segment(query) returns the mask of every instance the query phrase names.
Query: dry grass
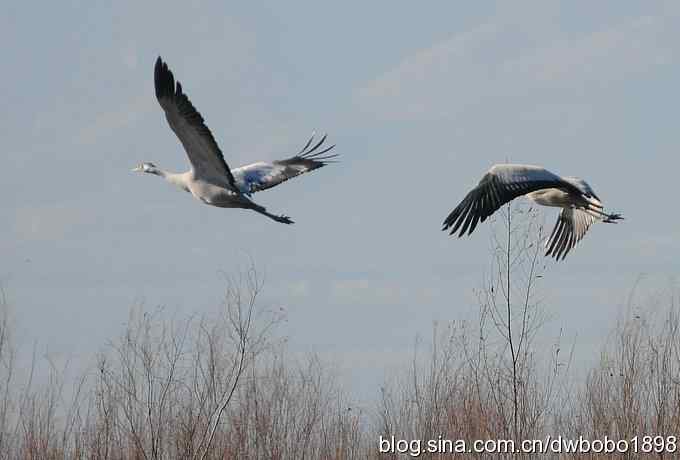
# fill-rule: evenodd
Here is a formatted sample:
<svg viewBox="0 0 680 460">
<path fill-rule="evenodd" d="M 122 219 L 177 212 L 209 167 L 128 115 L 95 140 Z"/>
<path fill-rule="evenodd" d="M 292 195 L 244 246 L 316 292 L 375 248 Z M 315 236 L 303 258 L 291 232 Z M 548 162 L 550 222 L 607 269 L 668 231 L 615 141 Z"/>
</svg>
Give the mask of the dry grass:
<svg viewBox="0 0 680 460">
<path fill-rule="evenodd" d="M 172 319 L 161 310 L 134 310 L 124 331 L 99 355 L 96 368 L 74 380 L 53 363 L 34 356 L 32 369 L 25 375 L 17 374 L 16 355 L 5 299 L 0 296 L 0 459 L 270 459 L 274 460 L 411 458 L 406 455 L 378 454 L 378 436 L 412 439 L 462 438 L 467 440 L 540 438 L 548 434 L 555 436 L 621 439 L 644 435 L 680 435 L 680 313 L 676 290 L 650 301 L 650 309 L 623 312 L 602 351 L 599 362 L 582 382 L 573 382 L 570 346 L 557 336 L 551 346 L 538 349 L 534 341 L 546 318 L 536 281 L 544 275 L 536 234 L 541 234 L 529 209 L 501 220 L 499 235 L 493 242 L 491 270 L 478 291 L 479 311 L 471 320 L 435 325 L 430 343 L 417 342 L 410 364 L 399 379 L 376 390 L 378 401 L 369 413 L 357 409 L 337 385 L 333 374 L 314 355 L 301 360 L 290 359 L 274 331 L 281 317 L 258 304 L 262 286 L 254 269 L 229 283 L 223 305 L 211 316 Z M 637 455 L 566 455 L 560 458 L 642 458 Z M 36 384 L 36 368 L 45 366 L 49 378 Z M 422 454 L 421 459 L 449 459 L 456 455 Z M 475 458 L 505 458 L 500 455 L 479 455 Z M 678 458 L 655 453 L 648 458 Z"/>
</svg>

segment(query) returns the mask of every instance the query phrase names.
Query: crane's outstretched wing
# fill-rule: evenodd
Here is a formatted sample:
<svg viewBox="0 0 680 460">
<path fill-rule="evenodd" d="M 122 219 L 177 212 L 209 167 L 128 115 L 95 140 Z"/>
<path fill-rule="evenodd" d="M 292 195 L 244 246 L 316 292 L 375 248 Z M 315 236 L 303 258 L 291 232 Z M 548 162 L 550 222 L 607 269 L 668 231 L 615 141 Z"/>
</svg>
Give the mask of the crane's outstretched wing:
<svg viewBox="0 0 680 460">
<path fill-rule="evenodd" d="M 596 222 L 611 223 L 616 223 L 624 218 L 619 213 L 603 213 L 600 201 L 596 198 L 599 208 L 595 207 L 581 208 L 563 208 L 553 229 L 550 236 L 546 241 L 545 245 L 547 250 L 545 255 L 554 257 L 557 260 L 563 260 L 569 252 L 585 235 L 592 224 Z"/>
<path fill-rule="evenodd" d="M 206 125 L 203 118 L 183 92 L 179 81 L 175 82 L 174 76 L 164 61 L 159 56 L 155 65 L 154 74 L 155 92 L 158 100 L 165 113 L 168 123 L 183 145 L 196 176 L 207 179 L 212 178 L 226 180 L 227 184 L 236 191 L 236 187 L 233 175 L 224 159 L 223 155 L 212 134 Z"/>
<path fill-rule="evenodd" d="M 547 253 L 544 255 L 553 257 L 557 260 L 563 260 L 569 252 L 584 236 L 592 224 L 602 219 L 601 217 L 591 212 L 576 208 L 563 208 L 560 213 L 550 236 L 546 242 Z"/>
<path fill-rule="evenodd" d="M 451 236 L 460 228 L 459 238 L 467 231 L 470 235 L 479 221 L 483 222 L 503 205 L 518 197 L 537 190 L 548 188 L 557 188 L 579 192 L 573 185 L 562 180 L 562 178 L 541 167 L 528 165 L 506 164 L 500 164 L 492 167 L 483 177 L 479 183 L 445 219 L 442 230 L 450 230 Z"/>
<path fill-rule="evenodd" d="M 324 135 L 318 142 L 314 143 L 314 134 L 296 156 L 282 160 L 278 160 L 271 163 L 259 162 L 237 168 L 232 171 L 238 187 L 242 193 L 249 194 L 271 188 L 292 178 L 307 172 L 315 170 L 335 161 L 338 155 L 328 153 L 335 145 L 327 147 L 323 146 L 328 135 Z"/>
</svg>

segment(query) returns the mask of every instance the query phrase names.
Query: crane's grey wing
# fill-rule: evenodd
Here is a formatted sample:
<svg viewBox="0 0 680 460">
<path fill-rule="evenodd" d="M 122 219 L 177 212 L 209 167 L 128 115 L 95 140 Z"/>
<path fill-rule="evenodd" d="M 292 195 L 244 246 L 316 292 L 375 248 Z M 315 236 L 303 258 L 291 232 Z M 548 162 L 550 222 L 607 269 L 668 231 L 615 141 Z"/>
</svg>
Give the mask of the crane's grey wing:
<svg viewBox="0 0 680 460">
<path fill-rule="evenodd" d="M 479 221 L 483 222 L 503 205 L 518 197 L 537 190 L 548 188 L 561 188 L 574 189 L 573 185 L 564 182 L 560 177 L 541 167 L 528 165 L 502 164 L 493 166 L 484 176 L 479 183 L 445 219 L 442 230 L 450 230 L 451 236 L 460 229 L 458 236 L 460 237 L 467 231 L 470 235 Z"/>
<path fill-rule="evenodd" d="M 593 223 L 595 223 L 602 218 L 586 210 L 575 208 L 563 208 L 560 213 L 550 236 L 546 242 L 547 251 L 545 255 L 554 257 L 557 260 L 563 260 L 569 252 L 584 236 Z"/>
<path fill-rule="evenodd" d="M 339 155 L 327 153 L 335 147 L 332 145 L 327 147 L 323 145 L 327 137 L 325 134 L 319 141 L 313 144 L 314 136 L 312 136 L 302 149 L 295 156 L 282 160 L 273 161 L 272 163 L 260 162 L 240 167 L 232 171 L 237 185 L 241 192 L 248 194 L 271 188 L 294 177 L 322 167 L 334 161 Z"/>
<path fill-rule="evenodd" d="M 179 81 L 175 82 L 174 76 L 164 61 L 159 56 L 155 64 L 154 75 L 155 92 L 158 100 L 165 113 L 168 123 L 181 142 L 188 156 L 195 174 L 200 177 L 207 178 L 225 178 L 229 186 L 236 190 L 235 181 L 230 169 L 224 159 L 223 155 L 212 134 L 204 122 L 203 118 L 183 92 Z"/>
</svg>

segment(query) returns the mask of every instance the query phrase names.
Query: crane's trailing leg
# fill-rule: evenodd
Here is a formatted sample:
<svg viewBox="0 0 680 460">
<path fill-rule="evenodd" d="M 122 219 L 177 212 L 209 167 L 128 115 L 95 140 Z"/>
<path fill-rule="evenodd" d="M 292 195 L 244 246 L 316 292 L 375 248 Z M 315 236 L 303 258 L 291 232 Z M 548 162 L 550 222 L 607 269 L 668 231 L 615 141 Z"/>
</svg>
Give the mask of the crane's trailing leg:
<svg viewBox="0 0 680 460">
<path fill-rule="evenodd" d="M 277 222 L 285 224 L 292 224 L 294 223 L 290 217 L 283 215 L 278 215 L 272 214 L 266 211 L 266 208 L 251 202 L 251 204 L 248 208 L 263 215 L 264 215 Z"/>
<path fill-rule="evenodd" d="M 624 218 L 618 213 L 607 213 L 603 211 L 601 205 L 595 205 L 589 204 L 586 206 L 586 210 L 592 213 L 594 213 L 595 217 L 600 217 L 604 223 L 617 223 L 618 220 L 623 220 Z"/>
</svg>

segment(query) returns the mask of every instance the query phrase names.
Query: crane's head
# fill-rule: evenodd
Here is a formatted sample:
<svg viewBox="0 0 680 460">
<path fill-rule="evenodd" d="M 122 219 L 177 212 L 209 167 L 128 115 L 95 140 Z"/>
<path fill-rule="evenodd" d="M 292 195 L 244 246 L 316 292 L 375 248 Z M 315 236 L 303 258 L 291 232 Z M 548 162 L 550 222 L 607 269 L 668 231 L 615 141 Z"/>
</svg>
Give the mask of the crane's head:
<svg viewBox="0 0 680 460">
<path fill-rule="evenodd" d="M 158 170 L 156 166 L 152 163 L 148 162 L 145 162 L 132 169 L 133 172 L 141 172 L 154 174 L 158 174 Z"/>
</svg>

